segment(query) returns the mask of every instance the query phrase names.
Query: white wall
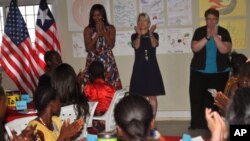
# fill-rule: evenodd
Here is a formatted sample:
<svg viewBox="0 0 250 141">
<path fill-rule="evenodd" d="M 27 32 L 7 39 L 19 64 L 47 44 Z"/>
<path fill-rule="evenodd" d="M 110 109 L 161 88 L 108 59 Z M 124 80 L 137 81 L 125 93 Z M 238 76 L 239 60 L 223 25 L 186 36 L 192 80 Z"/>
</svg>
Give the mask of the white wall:
<svg viewBox="0 0 250 141">
<path fill-rule="evenodd" d="M 157 119 L 161 119 L 172 118 L 174 119 L 180 118 L 189 118 L 190 116 L 189 109 L 190 111 L 189 100 L 189 94 L 188 90 L 189 84 L 189 65 L 192 57 L 192 53 L 187 54 L 162 54 L 157 56 L 165 87 L 166 95 L 158 97 L 159 103 Z M 72 41 L 71 35 L 72 33 L 68 31 L 68 27 L 67 10 L 66 0 L 57 0 L 55 8 L 56 8 L 55 13 L 57 17 L 57 24 L 59 32 L 59 39 L 61 43 L 62 51 L 63 56 L 62 57 L 64 62 L 71 64 L 74 68 L 76 72 L 85 65 L 85 58 L 73 58 Z M 132 69 L 134 58 L 134 56 L 115 56 L 116 61 L 119 71 L 121 79 L 123 86 L 127 86 L 129 85 Z M 198 5 L 197 0 L 193 0 L 193 16 L 194 30 L 198 25 Z M 14 85 L 4 73 L 3 75 L 3 86 L 6 88 L 13 88 Z M 236 50 L 249 56 L 250 56 L 250 52 L 249 48 L 242 50 Z M 247 1 L 247 7 L 250 7 L 250 2 Z M 249 9 L 247 9 L 247 13 L 250 13 Z M 248 28 L 248 37 L 250 32 Z M 247 19 L 250 19 L 249 14 Z M 249 20 L 248 22 L 248 26 L 249 28 Z"/>
</svg>

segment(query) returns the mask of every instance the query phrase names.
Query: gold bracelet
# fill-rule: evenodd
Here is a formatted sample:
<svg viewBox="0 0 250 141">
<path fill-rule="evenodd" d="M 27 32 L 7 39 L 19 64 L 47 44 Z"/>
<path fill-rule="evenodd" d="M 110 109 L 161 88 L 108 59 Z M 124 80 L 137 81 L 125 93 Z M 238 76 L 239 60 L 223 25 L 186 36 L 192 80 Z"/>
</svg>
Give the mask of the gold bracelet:
<svg viewBox="0 0 250 141">
<path fill-rule="evenodd" d="M 149 37 L 153 37 L 153 34 L 149 34 Z"/>
</svg>

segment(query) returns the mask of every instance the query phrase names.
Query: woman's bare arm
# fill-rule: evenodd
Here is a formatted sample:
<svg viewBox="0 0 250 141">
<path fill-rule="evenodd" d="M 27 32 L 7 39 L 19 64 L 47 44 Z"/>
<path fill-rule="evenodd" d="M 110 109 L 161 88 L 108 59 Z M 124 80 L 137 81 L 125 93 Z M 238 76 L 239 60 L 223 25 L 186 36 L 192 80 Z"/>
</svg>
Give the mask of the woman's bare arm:
<svg viewBox="0 0 250 141">
<path fill-rule="evenodd" d="M 92 33 L 91 28 L 87 27 L 84 29 L 84 40 L 85 46 L 87 51 L 91 51 L 95 50 L 96 44 L 98 37 L 98 35 L 94 33 L 92 36 Z"/>
</svg>

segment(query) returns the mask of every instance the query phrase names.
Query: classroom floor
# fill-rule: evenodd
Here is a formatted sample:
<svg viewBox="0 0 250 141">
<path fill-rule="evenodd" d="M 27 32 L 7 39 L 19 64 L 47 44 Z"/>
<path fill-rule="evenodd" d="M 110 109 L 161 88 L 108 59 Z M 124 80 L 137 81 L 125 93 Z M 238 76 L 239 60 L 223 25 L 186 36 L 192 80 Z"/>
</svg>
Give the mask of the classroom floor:
<svg viewBox="0 0 250 141">
<path fill-rule="evenodd" d="M 189 124 L 190 126 L 190 121 L 184 120 L 167 120 L 165 121 L 156 121 L 157 127 L 157 128 L 162 135 L 171 136 L 181 136 L 185 133 L 186 133 L 192 136 L 192 137 L 201 136 L 205 139 L 210 138 L 210 132 L 207 130 L 198 129 L 192 130 L 188 130 Z"/>
</svg>

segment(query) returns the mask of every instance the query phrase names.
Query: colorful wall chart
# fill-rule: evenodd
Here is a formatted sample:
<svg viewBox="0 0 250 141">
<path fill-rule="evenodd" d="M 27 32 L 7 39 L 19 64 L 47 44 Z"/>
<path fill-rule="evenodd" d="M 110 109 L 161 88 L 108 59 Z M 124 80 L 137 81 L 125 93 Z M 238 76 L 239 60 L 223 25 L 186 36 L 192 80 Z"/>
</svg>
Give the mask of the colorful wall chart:
<svg viewBox="0 0 250 141">
<path fill-rule="evenodd" d="M 92 6 L 93 5 L 99 3 L 97 4 L 101 4 L 105 7 L 109 21 L 110 19 L 110 5 L 109 0 L 67 0 L 67 4 L 68 20 L 68 25 L 69 31 L 83 31 L 84 27 L 86 27 L 89 22 L 89 12 Z"/>
<path fill-rule="evenodd" d="M 200 17 L 204 17 L 204 14 L 207 9 L 211 7 L 215 8 L 220 11 L 220 15 L 223 16 L 246 16 L 246 0 L 199 0 L 199 13 Z"/>
</svg>

